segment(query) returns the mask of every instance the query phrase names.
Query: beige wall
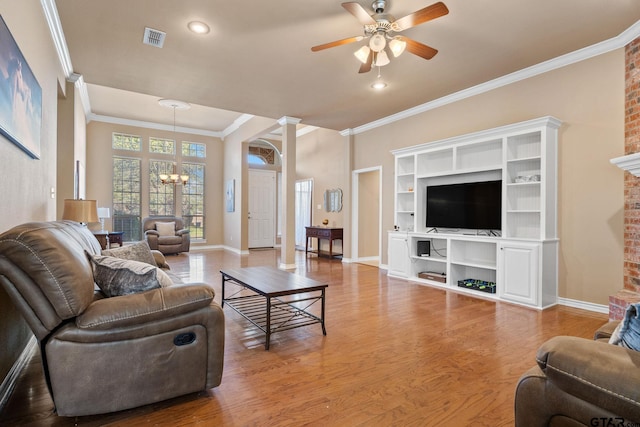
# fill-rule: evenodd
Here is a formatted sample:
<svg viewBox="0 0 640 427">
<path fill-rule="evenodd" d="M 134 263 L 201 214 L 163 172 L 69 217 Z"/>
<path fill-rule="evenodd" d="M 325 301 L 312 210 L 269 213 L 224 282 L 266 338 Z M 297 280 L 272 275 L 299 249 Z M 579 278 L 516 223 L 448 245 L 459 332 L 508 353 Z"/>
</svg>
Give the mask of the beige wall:
<svg viewBox="0 0 640 427">
<path fill-rule="evenodd" d="M 564 122 L 559 134 L 559 229 L 560 245 L 559 268 L 559 297 L 603 304 L 608 304 L 608 296 L 622 287 L 623 244 L 622 240 L 623 172 L 611 165 L 608 159 L 624 155 L 624 48 L 615 51 L 417 115 L 355 136 L 354 170 L 383 164 L 383 230 L 390 230 L 393 226 L 393 158 L 389 150 L 414 145 L 548 115 L 555 116 Z M 387 247 L 386 232 L 383 236 L 383 252 Z M 387 254 L 383 253 L 383 263 L 387 263 Z"/>
<path fill-rule="evenodd" d="M 3 200 L 0 218 L 0 230 L 4 231 L 13 226 L 29 221 L 54 220 L 56 215 L 56 200 L 50 197 L 50 187 L 56 188 L 56 124 L 57 98 L 59 82 L 64 86 L 64 79 L 39 0 L 32 0 L 16 2 L 15 0 L 0 0 L 0 9 L 2 16 L 42 89 L 41 156 L 39 160 L 32 159 L 10 141 L 0 135 L 0 162 L 3 178 L 0 182 L 0 194 Z M 0 383 L 22 351 L 31 334 L 25 322 L 15 309 L 4 291 L 0 288 L 0 371 Z"/>
<path fill-rule="evenodd" d="M 380 170 L 364 172 L 358 174 L 357 182 L 358 188 L 358 223 L 353 225 L 358 227 L 358 258 L 367 258 L 380 256 L 379 242 L 380 238 Z"/>
<path fill-rule="evenodd" d="M 343 137 L 336 131 L 324 129 L 319 129 L 299 138 L 297 142 L 296 174 L 298 179 L 313 179 L 312 214 L 312 225 L 321 225 L 324 219 L 329 219 L 329 226 L 336 227 L 344 227 L 343 212 L 325 212 L 323 204 L 325 191 L 329 189 L 344 189 L 345 184 L 343 146 Z M 343 203 L 349 202 L 343 199 Z"/>
<path fill-rule="evenodd" d="M 188 162 L 205 163 L 205 179 L 206 183 L 205 206 L 205 242 L 192 241 L 192 246 L 205 245 L 222 245 L 222 216 L 224 200 L 222 179 L 223 175 L 223 144 L 219 138 L 181 133 L 92 121 L 87 126 L 87 199 L 97 199 L 99 206 L 112 208 L 112 158 L 114 154 L 127 157 L 128 153 L 124 151 L 114 152 L 111 148 L 112 134 L 115 132 L 141 136 L 143 143 L 143 149 L 141 153 L 131 153 L 131 157 L 135 157 L 139 154 L 142 159 L 142 177 L 149 175 L 149 159 L 168 160 L 173 160 L 174 156 L 166 156 L 149 153 L 148 149 L 149 137 L 155 137 L 202 143 L 206 144 L 206 159 L 197 159 L 189 158 Z M 143 179 L 142 186 L 142 218 L 148 216 L 149 210 L 149 199 L 143 195 L 149 194 L 149 181 Z M 182 160 L 178 149 L 176 160 L 179 165 Z M 111 221 L 106 221 L 105 228 L 112 230 Z M 177 202 L 178 216 L 180 213 L 180 206 Z"/>
</svg>

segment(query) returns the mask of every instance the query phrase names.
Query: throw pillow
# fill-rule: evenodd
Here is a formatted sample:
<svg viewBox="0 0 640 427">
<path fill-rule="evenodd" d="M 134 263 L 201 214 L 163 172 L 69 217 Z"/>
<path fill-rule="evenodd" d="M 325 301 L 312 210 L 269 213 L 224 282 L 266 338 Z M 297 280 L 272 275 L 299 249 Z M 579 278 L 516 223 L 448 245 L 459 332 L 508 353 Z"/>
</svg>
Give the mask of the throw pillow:
<svg viewBox="0 0 640 427">
<path fill-rule="evenodd" d="M 174 236 L 175 234 L 175 222 L 156 222 L 156 229 L 158 232 L 160 236 Z"/>
<path fill-rule="evenodd" d="M 121 296 L 145 291 L 161 287 L 171 286 L 172 282 L 168 275 L 158 268 L 142 262 L 129 260 L 106 256 L 98 255 L 90 256 L 93 270 L 94 281 L 107 297 Z"/>
<path fill-rule="evenodd" d="M 140 241 L 129 245 L 101 251 L 101 254 L 107 256 L 143 262 L 154 266 L 158 266 L 147 242 L 145 241 Z"/>
<path fill-rule="evenodd" d="M 639 351 L 640 351 L 640 303 L 632 304 L 627 307 L 624 318 L 614 331 L 608 343 Z"/>
</svg>

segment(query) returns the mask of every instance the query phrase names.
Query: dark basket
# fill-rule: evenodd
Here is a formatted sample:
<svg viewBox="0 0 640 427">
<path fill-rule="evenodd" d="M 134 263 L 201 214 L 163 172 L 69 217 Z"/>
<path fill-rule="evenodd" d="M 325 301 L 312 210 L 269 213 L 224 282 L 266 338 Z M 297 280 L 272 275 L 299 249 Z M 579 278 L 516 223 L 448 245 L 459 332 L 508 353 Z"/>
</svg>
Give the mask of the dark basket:
<svg viewBox="0 0 640 427">
<path fill-rule="evenodd" d="M 496 292 L 496 286 L 495 282 L 492 282 L 474 279 L 465 279 L 458 281 L 458 286 L 463 288 L 476 290 L 478 291 L 495 294 Z"/>
</svg>

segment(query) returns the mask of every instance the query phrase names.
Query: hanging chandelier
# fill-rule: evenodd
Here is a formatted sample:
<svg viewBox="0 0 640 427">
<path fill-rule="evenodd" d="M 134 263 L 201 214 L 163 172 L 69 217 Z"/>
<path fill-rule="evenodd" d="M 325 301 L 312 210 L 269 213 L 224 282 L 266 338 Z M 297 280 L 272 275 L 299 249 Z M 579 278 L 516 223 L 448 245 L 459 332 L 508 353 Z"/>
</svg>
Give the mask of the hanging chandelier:
<svg viewBox="0 0 640 427">
<path fill-rule="evenodd" d="M 173 109 L 173 126 L 174 138 L 177 146 L 176 117 L 176 109 L 187 110 L 191 108 L 190 104 L 181 101 L 170 99 L 162 99 L 157 102 L 162 106 Z M 186 185 L 189 179 L 189 175 L 185 174 L 177 174 L 174 169 L 174 173 L 168 174 L 159 174 L 159 179 L 162 184 Z"/>
</svg>

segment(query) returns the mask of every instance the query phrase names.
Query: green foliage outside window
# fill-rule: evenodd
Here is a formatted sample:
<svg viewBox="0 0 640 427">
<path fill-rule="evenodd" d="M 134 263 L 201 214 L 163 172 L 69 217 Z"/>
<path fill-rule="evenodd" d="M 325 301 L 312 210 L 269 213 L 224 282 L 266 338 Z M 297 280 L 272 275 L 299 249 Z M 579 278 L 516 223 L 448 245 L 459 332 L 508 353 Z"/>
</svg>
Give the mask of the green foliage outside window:
<svg viewBox="0 0 640 427">
<path fill-rule="evenodd" d="M 113 184 L 112 201 L 114 216 L 114 231 L 124 231 L 124 241 L 135 241 L 141 239 L 140 221 L 141 209 L 141 160 L 132 158 L 113 157 Z"/>
<path fill-rule="evenodd" d="M 175 141 L 170 139 L 154 138 L 153 137 L 149 139 L 149 152 L 154 153 L 167 154 L 171 155 L 175 154 Z"/>
<path fill-rule="evenodd" d="M 192 239 L 204 239 L 204 185 L 205 181 L 204 172 L 204 165 L 192 163 L 182 163 L 182 173 L 189 175 L 189 180 L 187 184 L 183 186 L 182 193 L 182 212 L 185 225 L 190 231 L 190 235 Z"/>
<path fill-rule="evenodd" d="M 139 136 L 130 135 L 118 133 L 113 133 L 112 138 L 112 149 L 135 151 L 142 151 L 142 138 Z"/>
<path fill-rule="evenodd" d="M 205 144 L 200 143 L 188 142 L 182 142 L 182 156 L 189 157 L 206 158 L 206 148 Z"/>
<path fill-rule="evenodd" d="M 149 215 L 175 215 L 175 205 L 174 201 L 175 195 L 175 186 L 171 185 L 161 184 L 159 174 L 169 174 L 173 173 L 174 167 L 174 162 L 168 161 L 150 160 L 149 175 Z"/>
</svg>

